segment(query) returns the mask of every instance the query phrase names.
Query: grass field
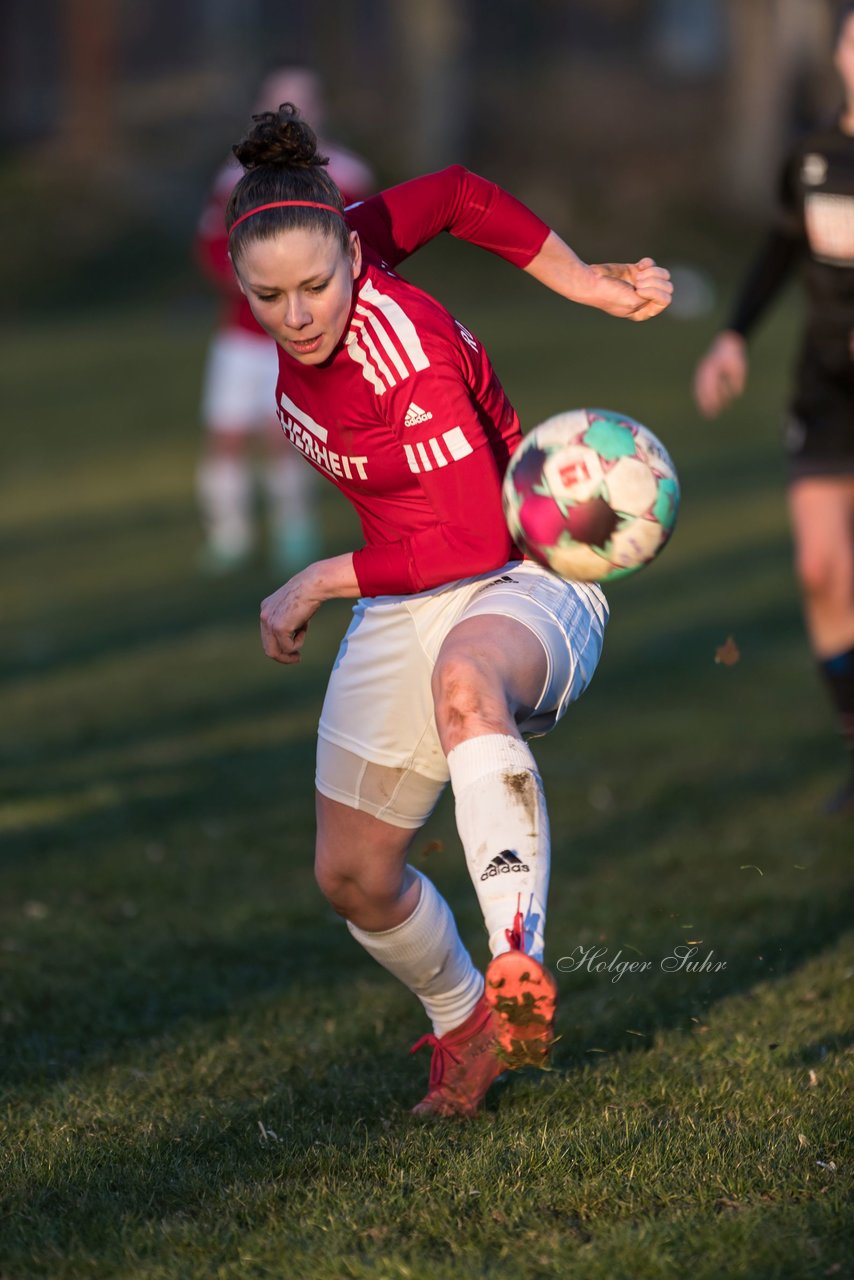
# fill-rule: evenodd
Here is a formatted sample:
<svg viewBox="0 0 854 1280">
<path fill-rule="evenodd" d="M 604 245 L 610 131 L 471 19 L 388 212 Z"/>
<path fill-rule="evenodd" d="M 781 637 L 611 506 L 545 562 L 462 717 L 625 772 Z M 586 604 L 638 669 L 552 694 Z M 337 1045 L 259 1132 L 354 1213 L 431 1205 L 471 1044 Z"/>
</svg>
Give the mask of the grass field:
<svg viewBox="0 0 854 1280">
<path fill-rule="evenodd" d="M 576 403 L 608 404 L 647 420 L 671 447 L 683 480 L 683 512 L 674 542 L 653 569 L 614 587 L 607 649 L 593 688 L 537 750 L 550 799 L 555 854 L 547 955 L 560 969 L 559 1043 L 551 1073 L 507 1078 L 476 1121 L 423 1127 L 407 1115 L 426 1085 L 427 1059 L 406 1054 L 425 1026 L 416 1002 L 360 952 L 312 884 L 313 736 L 325 679 L 348 609 L 330 604 L 312 627 L 301 667 L 282 669 L 261 656 L 256 604 L 277 583 L 263 564 L 225 583 L 199 578 L 192 478 L 197 442 L 195 408 L 208 314 L 177 299 L 157 308 L 62 314 L 3 334 L 6 420 L 0 525 L 3 563 L 3 778 L 0 952 L 2 1059 L 0 1277 L 141 1277 L 469 1280 L 852 1276 L 852 828 L 815 815 L 843 764 L 805 645 L 791 570 L 777 432 L 794 313 L 784 308 L 758 341 L 750 397 L 717 428 L 702 426 L 689 405 L 688 373 L 713 320 L 632 326 L 574 311 L 502 265 L 486 265 L 453 244 L 433 257 L 442 294 L 486 342 L 526 424 Z M 486 959 L 482 929 L 446 799 L 416 845 L 416 858 L 450 899 L 477 960 Z M 581 947 L 651 965 L 622 977 L 557 963 Z M 353 524 L 331 491 L 323 496 L 331 552 L 352 545 Z M 661 961 L 690 941 L 725 968 L 670 972 Z M 715 664 L 716 650 L 731 634 L 742 653 L 737 665 Z"/>
</svg>

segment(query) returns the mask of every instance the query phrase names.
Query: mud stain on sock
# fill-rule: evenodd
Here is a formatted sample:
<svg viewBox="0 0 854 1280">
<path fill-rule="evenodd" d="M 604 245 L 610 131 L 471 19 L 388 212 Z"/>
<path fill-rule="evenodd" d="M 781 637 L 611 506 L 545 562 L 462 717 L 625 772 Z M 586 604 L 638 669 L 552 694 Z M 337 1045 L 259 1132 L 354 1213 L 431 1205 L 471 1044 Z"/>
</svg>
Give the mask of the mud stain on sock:
<svg viewBox="0 0 854 1280">
<path fill-rule="evenodd" d="M 532 773 L 528 771 L 522 771 L 514 773 L 508 771 L 503 774 L 503 780 L 509 795 L 522 806 L 529 821 L 533 835 L 537 825 L 537 796 L 535 779 Z"/>
</svg>

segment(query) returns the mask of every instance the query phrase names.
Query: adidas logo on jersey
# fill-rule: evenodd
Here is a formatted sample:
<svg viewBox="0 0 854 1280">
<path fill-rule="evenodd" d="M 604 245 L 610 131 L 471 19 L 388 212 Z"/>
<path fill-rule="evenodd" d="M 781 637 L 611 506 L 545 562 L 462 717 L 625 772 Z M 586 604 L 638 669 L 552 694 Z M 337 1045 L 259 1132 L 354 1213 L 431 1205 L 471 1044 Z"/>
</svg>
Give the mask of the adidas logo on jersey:
<svg viewBox="0 0 854 1280">
<path fill-rule="evenodd" d="M 480 879 L 484 881 L 497 875 L 514 872 L 529 872 L 529 866 L 522 861 L 517 854 L 506 849 L 491 859 L 485 871 L 481 874 Z"/>
<path fill-rule="evenodd" d="M 425 411 L 413 402 L 409 406 L 405 414 L 404 423 L 404 427 L 412 427 L 420 424 L 432 419 L 433 416 L 431 412 Z"/>
</svg>

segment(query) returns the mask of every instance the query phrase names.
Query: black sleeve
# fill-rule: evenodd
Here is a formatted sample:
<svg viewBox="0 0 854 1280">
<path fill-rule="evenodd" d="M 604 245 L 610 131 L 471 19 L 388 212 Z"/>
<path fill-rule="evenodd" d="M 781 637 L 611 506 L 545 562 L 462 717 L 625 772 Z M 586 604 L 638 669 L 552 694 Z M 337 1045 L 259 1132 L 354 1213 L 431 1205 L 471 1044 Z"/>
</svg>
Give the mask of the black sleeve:
<svg viewBox="0 0 854 1280">
<path fill-rule="evenodd" d="M 753 326 L 778 293 L 790 274 L 803 249 L 802 240 L 778 228 L 770 233 L 746 275 L 731 312 L 729 322 L 726 327 L 746 337 Z"/>
<path fill-rule="evenodd" d="M 806 246 L 802 215 L 795 177 L 800 160 L 799 148 L 784 164 L 778 191 L 777 213 L 773 227 L 745 276 L 731 312 L 727 327 L 746 337 L 759 318 L 776 296 L 788 278 Z"/>
</svg>

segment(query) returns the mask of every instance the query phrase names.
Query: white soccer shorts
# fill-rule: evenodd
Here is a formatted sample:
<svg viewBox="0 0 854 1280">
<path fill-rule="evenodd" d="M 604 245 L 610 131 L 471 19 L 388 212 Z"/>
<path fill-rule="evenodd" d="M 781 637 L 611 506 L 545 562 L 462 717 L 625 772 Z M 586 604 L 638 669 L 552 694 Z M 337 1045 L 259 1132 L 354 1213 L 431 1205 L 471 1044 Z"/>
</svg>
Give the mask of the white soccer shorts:
<svg viewBox="0 0 854 1280">
<path fill-rule="evenodd" d="M 202 396 L 202 420 L 209 431 L 247 432 L 267 427 L 275 421 L 276 386 L 278 374 L 277 346 L 273 340 L 262 334 L 256 336 L 237 329 L 229 329 L 218 333 L 211 342 L 205 369 Z"/>
<path fill-rule="evenodd" d="M 436 728 L 431 687 L 432 671 L 442 643 L 455 624 L 471 616 L 497 614 L 515 619 L 540 639 L 547 658 L 547 676 L 536 708 L 519 727 L 523 733 L 537 735 L 550 731 L 590 682 L 601 654 L 608 609 L 603 592 L 594 584 L 566 582 L 532 561 L 512 562 L 495 571 L 414 595 L 389 596 L 358 600 L 334 665 L 320 717 L 316 784 L 321 794 L 401 827 L 416 829 L 426 821 L 450 775 Z"/>
</svg>

